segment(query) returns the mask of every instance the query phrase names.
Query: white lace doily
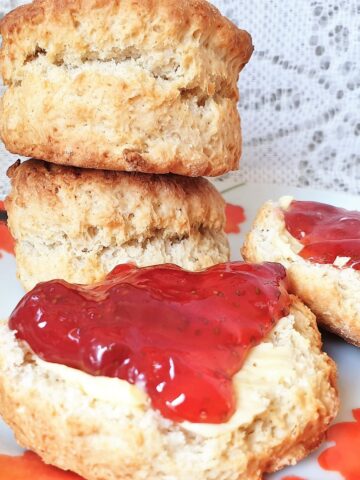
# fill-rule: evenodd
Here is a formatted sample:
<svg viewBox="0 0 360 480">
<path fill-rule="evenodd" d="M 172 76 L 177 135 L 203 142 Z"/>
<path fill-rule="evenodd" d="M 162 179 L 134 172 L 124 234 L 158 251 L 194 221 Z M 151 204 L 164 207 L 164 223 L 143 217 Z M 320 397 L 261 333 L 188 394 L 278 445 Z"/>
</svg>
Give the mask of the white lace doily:
<svg viewBox="0 0 360 480">
<path fill-rule="evenodd" d="M 255 51 L 251 61 L 242 73 L 240 84 L 241 99 L 240 106 L 243 128 L 244 148 L 240 171 L 230 175 L 235 182 L 247 181 L 263 183 L 276 183 L 324 188 L 360 193 L 360 0 L 213 0 L 223 13 L 252 34 Z M 6 166 L 17 158 L 1 150 L 0 197 L 8 189 L 5 174 Z M 12 0 L 0 0 L 1 15 L 20 2 Z"/>
</svg>

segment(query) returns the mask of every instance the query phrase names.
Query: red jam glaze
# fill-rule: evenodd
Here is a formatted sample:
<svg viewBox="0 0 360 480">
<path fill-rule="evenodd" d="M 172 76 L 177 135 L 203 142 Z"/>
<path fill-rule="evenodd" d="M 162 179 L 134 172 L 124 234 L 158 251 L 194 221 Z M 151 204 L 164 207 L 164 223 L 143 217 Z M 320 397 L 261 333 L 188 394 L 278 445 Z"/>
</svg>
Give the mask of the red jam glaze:
<svg viewBox="0 0 360 480">
<path fill-rule="evenodd" d="M 281 317 L 288 314 L 290 301 L 285 287 L 286 273 L 280 264 L 251 265 L 239 261 L 216 266 L 202 272 L 192 273 L 172 265 L 138 268 L 133 265 L 117 266 L 103 282 L 92 286 L 71 285 L 63 281 L 52 281 L 39 284 L 22 299 L 10 317 L 9 327 L 17 331 L 17 338 L 25 340 L 36 354 L 46 361 L 60 363 L 92 374 L 124 379 L 132 384 L 139 383 L 145 387 L 154 408 L 160 411 L 163 416 L 176 421 L 187 421 L 203 423 L 225 423 L 234 412 L 236 406 L 232 378 L 240 369 L 250 349 L 261 342 Z"/>
<path fill-rule="evenodd" d="M 313 262 L 323 264 L 331 264 L 335 261 L 337 257 L 349 257 L 350 259 L 345 266 L 360 270 L 360 212 L 356 211 L 350 211 L 333 206 L 316 202 L 300 201 L 293 201 L 288 209 L 284 213 L 286 227 L 290 234 L 301 242 L 305 247 L 298 253 L 304 258 Z"/>
</svg>

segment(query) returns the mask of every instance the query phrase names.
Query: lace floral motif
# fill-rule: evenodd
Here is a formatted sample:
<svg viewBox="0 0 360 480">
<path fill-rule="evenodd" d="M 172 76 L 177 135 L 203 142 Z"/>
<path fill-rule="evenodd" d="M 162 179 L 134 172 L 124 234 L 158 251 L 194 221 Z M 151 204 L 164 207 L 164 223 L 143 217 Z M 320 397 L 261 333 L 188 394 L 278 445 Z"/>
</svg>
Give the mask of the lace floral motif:
<svg viewBox="0 0 360 480">
<path fill-rule="evenodd" d="M 252 60 L 242 73 L 240 84 L 241 100 L 239 106 L 242 118 L 244 150 L 240 171 L 230 174 L 235 181 L 288 184 L 294 186 L 308 186 L 360 193 L 360 0 L 256 0 L 252 1 L 226 0 L 213 0 L 214 4 L 233 21 L 252 34 L 255 50 Z M 0 176 L 0 197 L 8 187 L 4 168 L 17 157 L 0 150 L 2 165 Z M 1 15 L 21 2 L 12 0 L 0 0 Z"/>
<path fill-rule="evenodd" d="M 242 120 L 244 149 L 240 172 L 233 174 L 241 181 L 288 184 L 295 186 L 308 186 L 360 193 L 360 0 L 312 0 L 306 1 L 270 0 L 247 2 L 236 0 L 214 0 L 224 13 L 242 28 L 246 29 L 252 34 L 255 51 L 252 59 L 241 75 L 240 86 L 241 101 L 240 106 Z"/>
</svg>

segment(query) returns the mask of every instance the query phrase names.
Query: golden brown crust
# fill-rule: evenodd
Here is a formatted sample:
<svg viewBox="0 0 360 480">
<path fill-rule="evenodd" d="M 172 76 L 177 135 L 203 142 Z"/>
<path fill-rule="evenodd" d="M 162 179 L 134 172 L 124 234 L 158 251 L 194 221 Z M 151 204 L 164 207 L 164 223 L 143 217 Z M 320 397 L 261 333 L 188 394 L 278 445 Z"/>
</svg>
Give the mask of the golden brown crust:
<svg viewBox="0 0 360 480">
<path fill-rule="evenodd" d="M 99 387 L 93 377 L 76 371 L 76 376 L 68 370 L 54 370 L 45 362 L 40 363 L 25 347 L 14 340 L 4 323 L 0 324 L 0 412 L 13 429 L 20 444 L 37 452 L 48 463 L 73 470 L 91 480 L 108 480 L 152 478 L 164 479 L 170 476 L 179 480 L 186 480 L 194 474 L 201 480 L 219 479 L 227 480 L 230 472 L 237 472 L 238 480 L 260 480 L 264 472 L 271 472 L 301 460 L 320 443 L 329 424 L 337 413 L 339 404 L 336 386 L 336 365 L 321 350 L 321 341 L 314 315 L 293 296 L 291 312 L 295 318 L 295 337 L 289 337 L 294 353 L 304 365 L 296 370 L 303 383 L 307 381 L 307 376 L 316 376 L 297 399 L 283 405 L 281 401 L 284 390 L 278 399 L 279 405 L 271 403 L 260 416 L 230 432 L 210 437 L 195 435 L 183 425 L 165 422 L 141 396 L 137 404 L 127 403 L 126 396 L 120 391 L 117 379 L 109 379 L 111 385 Z M 277 444 L 274 432 L 278 428 L 286 433 Z M 278 342 L 281 335 L 281 328 L 272 341 Z M 282 339 L 282 349 L 288 336 Z M 298 388 L 297 383 L 286 388 Z"/>
<path fill-rule="evenodd" d="M 346 341 L 356 346 L 360 347 L 360 309 L 357 303 L 358 294 L 360 286 L 360 275 L 356 271 L 354 275 L 345 276 L 339 273 L 336 267 L 328 266 L 328 269 L 322 267 L 314 272 L 310 265 L 294 265 L 289 268 L 290 288 L 300 296 L 303 300 L 313 311 L 316 315 L 320 324 L 326 329 L 341 337 Z"/>
<path fill-rule="evenodd" d="M 340 336 L 350 343 L 360 347 L 360 306 L 358 293 L 360 289 L 360 272 L 350 268 L 339 268 L 333 265 L 317 264 L 303 259 L 298 253 L 302 245 L 286 231 L 282 210 L 278 205 L 268 201 L 259 211 L 251 230 L 246 239 L 242 251 L 243 257 L 247 260 L 252 262 L 273 261 L 281 263 L 287 268 L 291 291 L 300 297 L 303 302 L 307 304 L 316 315 L 321 325 Z"/>
<path fill-rule="evenodd" d="M 141 266 L 168 263 L 173 263 L 190 270 L 198 270 L 229 260 L 228 242 L 224 232 L 225 220 L 225 202 L 207 179 L 182 177 L 174 175 L 155 175 L 83 169 L 55 165 L 37 160 L 30 160 L 23 163 L 18 162 L 9 169 L 8 174 L 11 178 L 12 190 L 5 202 L 8 213 L 8 224 L 14 238 L 18 276 L 27 291 L 39 282 L 59 278 L 75 283 L 92 283 L 100 280 L 119 263 L 133 262 Z"/>
<path fill-rule="evenodd" d="M 9 151 L 65 165 L 151 173 L 173 173 L 192 176 L 215 176 L 237 168 L 241 152 L 240 120 L 237 109 L 238 92 L 237 83 L 239 72 L 249 59 L 253 49 L 250 36 L 239 29 L 205 1 L 193 0 L 149 0 L 142 2 L 131 0 L 100 2 L 94 0 L 64 1 L 38 0 L 7 15 L 1 24 L 3 40 L 0 56 L 4 81 L 9 87 L 0 102 L 0 135 Z"/>
<path fill-rule="evenodd" d="M 14 205 L 33 210 L 40 215 L 40 209 L 49 204 L 54 215 L 62 216 L 58 222 L 66 222 L 71 219 L 66 215 L 79 215 L 84 223 L 86 214 L 92 213 L 80 207 L 86 203 L 86 195 L 97 196 L 96 202 L 102 201 L 106 204 L 103 213 L 108 212 L 108 218 L 99 218 L 99 225 L 117 222 L 113 212 L 116 208 L 121 216 L 126 211 L 132 218 L 137 211 L 130 212 L 128 208 L 130 195 L 137 208 L 151 204 L 158 215 L 148 219 L 154 222 L 153 228 L 173 227 L 179 232 L 184 228 L 205 228 L 223 230 L 225 223 L 225 201 L 209 181 L 203 178 L 189 178 L 170 174 L 161 176 L 150 174 L 118 172 L 114 171 L 83 169 L 52 164 L 40 160 L 32 159 L 22 163 L 18 161 L 8 169 L 7 173 L 11 181 L 12 191 L 4 202 L 11 218 Z M 77 211 L 68 211 L 69 205 L 62 204 L 60 194 L 66 196 L 66 200 L 75 202 L 70 207 L 78 206 Z M 67 207 L 67 212 L 62 212 L 63 207 Z M 120 205 L 119 200 L 124 200 Z M 185 217 L 180 216 L 183 212 Z"/>
<path fill-rule="evenodd" d="M 318 417 L 316 416 L 298 436 L 298 437 L 290 442 L 288 440 L 284 442 L 274 454 L 270 458 L 264 470 L 269 473 L 275 472 L 287 466 L 295 464 L 307 456 L 318 447 L 324 439 L 330 423 L 336 416 L 338 412 L 340 403 L 338 394 L 337 379 L 337 368 L 335 362 L 328 356 L 326 360 L 328 368 L 328 375 L 327 380 L 335 392 L 330 409 L 324 408 L 324 406 L 319 404 Z M 321 336 L 317 326 L 316 317 L 296 296 L 292 295 L 293 308 L 304 318 L 304 332 L 308 327 L 312 332 L 310 338 L 314 349 L 322 349 L 322 343 Z"/>
<path fill-rule="evenodd" d="M 23 37 L 29 30 L 38 29 L 40 25 L 46 24 L 50 36 L 54 34 L 49 27 L 64 27 L 76 30 L 79 26 L 80 21 L 94 11 L 100 17 L 109 13 L 113 16 L 126 14 L 127 9 L 133 10 L 136 15 L 146 15 L 152 18 L 165 18 L 167 22 L 167 35 L 171 34 L 177 41 L 183 37 L 187 30 L 191 29 L 207 35 L 210 45 L 235 63 L 238 71 L 248 62 L 253 51 L 250 34 L 237 28 L 232 22 L 225 17 L 212 5 L 204 0 L 183 0 L 179 2 L 175 0 L 121 0 L 108 0 L 104 1 L 92 0 L 35 0 L 34 2 L 21 6 L 6 15 L 0 22 L 0 32 L 6 45 L 8 40 L 12 48 L 22 46 L 16 44 L 17 39 L 20 43 Z M 106 30 L 107 25 L 97 26 Z M 25 60 L 25 52 L 21 52 Z"/>
<path fill-rule="evenodd" d="M 216 128 L 225 127 L 220 119 L 229 123 L 226 134 L 228 138 L 219 152 L 215 148 L 209 150 L 210 155 L 204 155 L 202 149 L 205 142 L 198 142 L 199 149 L 191 156 L 190 148 L 186 147 L 184 152 L 179 152 L 175 157 L 170 153 L 166 153 L 167 145 L 163 142 L 158 148 L 154 148 L 155 155 L 149 155 L 146 151 L 146 146 L 136 147 L 138 151 L 130 151 L 126 149 L 119 153 L 112 151 L 112 145 L 106 145 L 101 138 L 84 135 L 82 144 L 76 137 L 76 131 L 63 131 L 63 139 L 52 137 L 50 132 L 46 137 L 46 141 L 42 143 L 43 125 L 39 125 L 38 136 L 34 138 L 34 130 L 27 127 L 22 129 L 25 123 L 20 112 L 19 123 L 15 129 L 8 130 L 4 122 L 0 128 L 0 135 L 6 147 L 9 152 L 27 157 L 33 157 L 60 165 L 91 169 L 101 169 L 114 171 L 135 172 L 154 174 L 173 174 L 191 177 L 199 177 L 203 176 L 216 177 L 238 169 L 241 152 L 241 133 L 238 113 L 235 107 L 220 113 Z M 14 103 L 10 102 L 3 117 L 11 121 L 11 111 L 13 111 Z M 56 129 L 48 122 L 44 128 L 51 130 Z M 30 110 L 24 115 L 30 120 Z M 181 149 L 177 144 L 174 149 Z M 73 143 L 69 137 L 73 137 Z M 228 121 L 233 118 L 234 122 Z"/>
</svg>

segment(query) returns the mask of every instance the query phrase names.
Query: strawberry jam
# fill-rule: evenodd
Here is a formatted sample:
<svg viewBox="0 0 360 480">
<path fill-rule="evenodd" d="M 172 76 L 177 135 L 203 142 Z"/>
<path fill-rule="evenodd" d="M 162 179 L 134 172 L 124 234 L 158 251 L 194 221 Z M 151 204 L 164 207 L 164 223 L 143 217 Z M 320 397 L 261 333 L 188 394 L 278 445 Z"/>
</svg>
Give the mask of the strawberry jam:
<svg viewBox="0 0 360 480">
<path fill-rule="evenodd" d="M 46 361 L 60 363 L 92 374 L 119 378 L 145 388 L 155 409 L 159 410 L 164 417 L 177 421 L 216 423 L 227 422 L 237 406 L 231 379 L 241 367 L 250 349 L 261 342 L 280 318 L 288 314 L 289 299 L 285 286 L 285 270 L 278 264 L 249 265 L 240 261 L 215 266 L 205 271 L 193 273 L 172 265 L 138 268 L 133 265 L 122 265 L 115 268 L 103 282 L 90 286 L 73 285 L 57 280 L 39 284 L 22 298 L 9 320 L 10 328 L 17 331 L 17 338 L 25 340 L 34 352 Z"/>
<path fill-rule="evenodd" d="M 316 263 L 325 264 L 333 264 L 337 257 L 347 257 L 348 259 L 344 266 L 360 270 L 360 212 L 347 210 L 333 206 L 316 202 L 300 201 L 292 201 L 289 208 L 284 213 L 286 227 L 290 234 L 301 242 L 304 246 L 299 255 L 308 260 Z"/>
</svg>

